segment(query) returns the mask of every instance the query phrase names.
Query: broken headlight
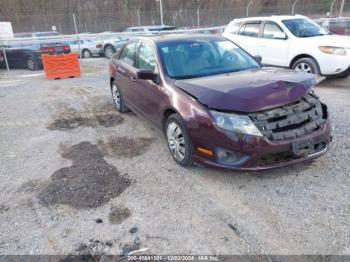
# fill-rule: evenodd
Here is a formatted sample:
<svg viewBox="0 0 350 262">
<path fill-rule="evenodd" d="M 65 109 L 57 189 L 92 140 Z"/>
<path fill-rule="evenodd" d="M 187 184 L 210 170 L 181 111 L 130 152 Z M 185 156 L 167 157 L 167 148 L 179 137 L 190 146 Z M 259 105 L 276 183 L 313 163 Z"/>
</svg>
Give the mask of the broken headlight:
<svg viewBox="0 0 350 262">
<path fill-rule="evenodd" d="M 248 116 L 244 115 L 240 115 L 232 113 L 227 113 L 215 111 L 212 110 L 210 111 L 214 119 L 217 126 L 225 130 L 243 134 L 247 134 L 257 136 L 263 136 L 261 132 L 259 130 L 254 124 Z"/>
</svg>

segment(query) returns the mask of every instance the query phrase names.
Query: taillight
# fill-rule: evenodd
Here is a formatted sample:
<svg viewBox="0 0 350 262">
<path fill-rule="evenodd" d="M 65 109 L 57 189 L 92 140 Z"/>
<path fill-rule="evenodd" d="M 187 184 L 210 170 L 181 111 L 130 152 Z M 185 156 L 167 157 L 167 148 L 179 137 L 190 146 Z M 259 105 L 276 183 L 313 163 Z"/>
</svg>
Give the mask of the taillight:
<svg viewBox="0 0 350 262">
<path fill-rule="evenodd" d="M 96 48 L 102 48 L 102 44 L 98 44 L 97 43 Z"/>
<path fill-rule="evenodd" d="M 64 47 L 63 45 L 63 50 L 66 51 L 66 50 L 70 50 L 70 46 L 69 45 L 65 45 Z"/>
</svg>

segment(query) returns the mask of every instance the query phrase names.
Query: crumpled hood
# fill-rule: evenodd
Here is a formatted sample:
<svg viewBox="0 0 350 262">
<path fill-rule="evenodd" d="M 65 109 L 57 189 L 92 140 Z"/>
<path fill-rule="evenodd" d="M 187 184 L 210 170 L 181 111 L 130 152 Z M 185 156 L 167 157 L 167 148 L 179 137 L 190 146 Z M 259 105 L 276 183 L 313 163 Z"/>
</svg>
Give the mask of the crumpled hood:
<svg viewBox="0 0 350 262">
<path fill-rule="evenodd" d="M 291 103 L 297 100 L 301 97 L 306 94 L 313 84 L 315 79 L 314 75 L 285 69 L 266 67 L 256 70 L 251 70 L 221 75 L 212 76 L 181 80 L 176 80 L 175 85 L 196 99 L 201 103 L 212 109 L 233 111 L 242 112 L 255 112 L 269 109 Z"/>
</svg>

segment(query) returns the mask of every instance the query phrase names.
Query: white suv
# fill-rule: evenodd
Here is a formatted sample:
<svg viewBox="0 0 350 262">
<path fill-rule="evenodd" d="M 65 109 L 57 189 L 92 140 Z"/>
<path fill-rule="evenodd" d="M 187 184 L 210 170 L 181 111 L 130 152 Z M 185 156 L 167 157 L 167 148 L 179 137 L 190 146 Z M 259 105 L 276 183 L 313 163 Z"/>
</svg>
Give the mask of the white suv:
<svg viewBox="0 0 350 262">
<path fill-rule="evenodd" d="M 298 15 L 294 16 L 285 16 L 253 17 L 233 20 L 225 29 L 223 36 L 234 42 L 253 55 L 262 57 L 262 64 L 275 66 L 286 67 L 301 71 L 320 75 L 329 76 L 333 75 L 344 77 L 350 74 L 350 37 L 330 34 L 328 31 L 306 17 Z"/>
</svg>

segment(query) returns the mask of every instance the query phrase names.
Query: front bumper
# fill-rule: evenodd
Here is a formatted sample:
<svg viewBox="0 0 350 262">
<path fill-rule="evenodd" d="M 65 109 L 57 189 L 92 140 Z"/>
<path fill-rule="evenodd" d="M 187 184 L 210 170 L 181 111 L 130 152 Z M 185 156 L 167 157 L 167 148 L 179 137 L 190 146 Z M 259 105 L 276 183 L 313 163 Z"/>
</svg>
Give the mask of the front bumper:
<svg viewBox="0 0 350 262">
<path fill-rule="evenodd" d="M 327 152 L 331 138 L 331 127 L 328 119 L 318 130 L 308 135 L 292 140 L 286 140 L 275 142 L 270 141 L 264 137 L 258 137 L 247 135 L 239 138 L 232 134 L 216 130 L 212 131 L 217 133 L 209 136 L 213 139 L 211 144 L 203 144 L 203 141 L 197 141 L 198 143 L 194 143 L 195 147 L 199 143 L 199 146 L 213 149 L 216 147 L 222 147 L 226 149 L 246 154 L 250 159 L 240 166 L 229 165 L 218 163 L 215 155 L 211 157 L 196 151 L 194 158 L 195 163 L 204 166 L 219 169 L 237 170 L 246 171 L 254 171 L 263 170 L 287 166 L 308 161 L 323 155 Z M 292 142 L 310 140 L 314 144 L 322 144 L 323 146 L 307 155 L 297 157 L 292 154 Z M 263 159 L 271 159 L 271 156 L 283 156 L 285 155 L 289 155 L 292 157 L 281 157 L 281 161 L 266 161 Z"/>
</svg>

